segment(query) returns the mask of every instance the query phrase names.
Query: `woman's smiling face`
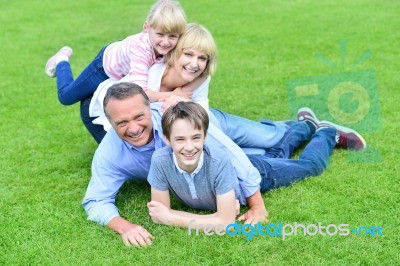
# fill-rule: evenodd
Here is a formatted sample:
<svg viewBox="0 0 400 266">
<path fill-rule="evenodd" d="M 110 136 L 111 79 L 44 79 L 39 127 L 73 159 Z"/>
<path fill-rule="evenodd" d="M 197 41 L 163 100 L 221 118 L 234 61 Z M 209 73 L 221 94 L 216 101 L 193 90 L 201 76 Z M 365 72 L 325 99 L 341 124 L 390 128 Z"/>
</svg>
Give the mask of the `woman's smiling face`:
<svg viewBox="0 0 400 266">
<path fill-rule="evenodd" d="M 179 73 L 184 80 L 188 82 L 191 82 L 198 77 L 203 73 L 207 65 L 208 61 L 208 55 L 201 51 L 196 49 L 183 49 L 182 53 L 174 65 L 175 70 Z"/>
</svg>

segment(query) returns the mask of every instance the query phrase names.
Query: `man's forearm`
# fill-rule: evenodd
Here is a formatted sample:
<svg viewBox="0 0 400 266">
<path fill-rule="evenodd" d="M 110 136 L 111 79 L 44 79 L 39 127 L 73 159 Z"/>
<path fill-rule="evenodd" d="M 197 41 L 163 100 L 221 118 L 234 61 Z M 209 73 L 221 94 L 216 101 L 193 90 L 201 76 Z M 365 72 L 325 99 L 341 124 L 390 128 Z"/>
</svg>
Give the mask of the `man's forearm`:
<svg viewBox="0 0 400 266">
<path fill-rule="evenodd" d="M 127 232 L 127 228 L 131 226 L 131 223 L 127 220 L 119 216 L 111 219 L 107 225 L 109 228 L 116 232 L 120 234 L 123 234 L 126 230 Z"/>
<path fill-rule="evenodd" d="M 257 190 L 253 195 L 247 198 L 247 200 L 249 208 L 252 208 L 254 206 L 261 205 L 265 207 L 264 202 L 264 200 L 261 194 L 260 190 Z"/>
<path fill-rule="evenodd" d="M 266 221 L 268 214 L 264 204 L 264 201 L 261 195 L 260 190 L 256 190 L 258 191 L 251 196 L 247 198 L 247 201 L 249 206 L 249 210 L 238 218 L 239 221 L 243 221 L 250 224 L 255 224 L 259 222 Z"/>
</svg>

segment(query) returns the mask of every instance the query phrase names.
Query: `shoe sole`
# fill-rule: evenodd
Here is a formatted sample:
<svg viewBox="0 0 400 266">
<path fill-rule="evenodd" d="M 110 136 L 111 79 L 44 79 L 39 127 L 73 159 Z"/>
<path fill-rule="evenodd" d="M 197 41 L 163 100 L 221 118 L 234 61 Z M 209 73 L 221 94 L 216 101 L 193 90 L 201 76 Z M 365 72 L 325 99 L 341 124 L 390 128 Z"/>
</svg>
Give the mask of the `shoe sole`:
<svg viewBox="0 0 400 266">
<path fill-rule="evenodd" d="M 298 110 L 297 115 L 298 121 L 306 121 L 306 119 L 300 119 L 299 116 L 301 115 L 298 115 L 302 112 L 310 113 L 311 115 L 311 119 L 309 120 L 313 120 L 318 124 L 316 125 L 318 129 L 318 127 L 320 123 L 320 122 L 317 118 L 313 111 L 309 108 L 307 107 L 303 107 Z M 310 116 L 305 116 L 308 117 Z"/>
<path fill-rule="evenodd" d="M 52 71 L 47 67 L 50 61 L 54 59 L 55 61 L 55 58 L 61 50 L 65 49 L 69 50 L 70 54 L 71 54 L 70 57 L 72 57 L 73 53 L 72 47 L 71 49 L 69 46 L 65 46 L 63 47 L 55 54 L 48 60 L 45 66 L 45 72 L 48 77 L 54 78 L 56 76 L 55 69 L 53 70 L 55 71 Z"/>
<path fill-rule="evenodd" d="M 355 135 L 360 139 L 363 144 L 363 148 L 359 150 L 365 150 L 367 146 L 367 144 L 363 137 L 356 131 L 350 128 L 339 125 L 329 121 L 327 121 L 325 120 L 320 122 L 320 126 L 327 125 L 330 127 L 334 127 L 335 128 L 339 131 L 343 132 L 343 133 L 347 134 L 351 133 Z"/>
</svg>

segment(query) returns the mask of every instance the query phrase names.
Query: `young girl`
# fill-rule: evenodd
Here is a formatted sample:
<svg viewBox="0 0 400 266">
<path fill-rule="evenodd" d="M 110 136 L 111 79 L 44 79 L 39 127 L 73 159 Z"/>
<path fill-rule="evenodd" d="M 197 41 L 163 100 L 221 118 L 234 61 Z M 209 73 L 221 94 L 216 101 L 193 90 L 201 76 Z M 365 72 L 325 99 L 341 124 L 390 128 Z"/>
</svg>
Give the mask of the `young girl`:
<svg viewBox="0 0 400 266">
<path fill-rule="evenodd" d="M 144 24 L 144 31 L 135 35 L 130 36 L 123 40 L 112 43 L 103 47 L 95 58 L 83 71 L 75 81 L 73 78 L 71 68 L 68 61 L 73 52 L 71 48 L 66 46 L 62 48 L 53 56 L 48 61 L 45 68 L 46 74 L 50 77 L 57 77 L 58 98 L 61 103 L 65 105 L 70 105 L 84 99 L 92 94 L 97 88 L 100 83 L 109 78 L 117 80 L 125 77 L 125 81 L 136 83 L 144 89 L 148 89 L 147 81 L 149 68 L 155 63 L 164 61 L 165 57 L 175 48 L 179 38 L 185 30 L 186 26 L 186 16 L 183 9 L 177 1 L 169 0 L 159 0 L 152 7 Z"/>
<path fill-rule="evenodd" d="M 192 23 L 187 25 L 187 29 L 181 37 L 176 47 L 172 52 L 165 64 L 155 64 L 150 68 L 148 84 L 151 89 L 146 91 L 151 101 L 164 101 L 164 107 L 165 109 L 171 105 L 175 104 L 177 100 L 190 100 L 200 104 L 208 111 L 208 89 L 211 76 L 215 71 L 216 67 L 217 53 L 216 43 L 208 30 L 199 24 Z M 86 104 L 81 104 L 81 113 L 83 122 L 97 142 L 101 141 L 110 125 L 104 114 L 103 105 L 104 96 L 109 87 L 117 81 L 110 79 L 103 82 L 95 92 L 90 103 L 90 107 Z M 181 95 L 184 90 L 188 95 Z M 126 81 L 124 78 L 117 82 Z"/>
</svg>

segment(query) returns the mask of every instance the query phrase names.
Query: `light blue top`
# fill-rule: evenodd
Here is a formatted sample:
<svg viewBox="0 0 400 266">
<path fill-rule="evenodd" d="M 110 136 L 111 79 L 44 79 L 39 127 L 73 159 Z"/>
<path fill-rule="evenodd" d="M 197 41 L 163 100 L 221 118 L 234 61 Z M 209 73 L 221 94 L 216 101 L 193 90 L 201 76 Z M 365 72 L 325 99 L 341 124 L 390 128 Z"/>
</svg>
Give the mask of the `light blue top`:
<svg viewBox="0 0 400 266">
<path fill-rule="evenodd" d="M 182 202 L 192 208 L 217 211 L 217 203 L 216 199 L 217 195 L 222 195 L 234 189 L 236 197 L 242 205 L 246 204 L 246 200 L 240 189 L 238 180 L 234 168 L 225 153 L 216 148 L 205 145 L 203 151 L 201 158 L 198 165 L 194 171 L 190 174 L 181 169 L 177 164 L 171 147 L 165 147 L 154 152 L 148 177 L 148 181 L 153 188 L 163 191 L 169 190 Z"/>
<path fill-rule="evenodd" d="M 115 198 L 121 186 L 128 180 L 146 180 L 150 168 L 151 158 L 154 151 L 165 146 L 161 126 L 161 118 L 160 103 L 151 103 L 154 138 L 152 142 L 143 147 L 135 147 L 120 139 L 114 130 L 110 129 L 100 144 L 95 153 L 92 163 L 92 176 L 90 181 L 82 204 L 88 216 L 88 220 L 94 221 L 105 226 L 112 218 L 119 216 L 118 210 L 115 204 Z M 251 163 L 244 152 L 228 137 L 214 125 L 210 124 L 208 135 L 206 142 L 208 146 L 222 149 L 227 155 L 235 169 L 241 190 L 246 198 L 252 195 L 259 189 L 261 177 L 258 171 Z"/>
</svg>

